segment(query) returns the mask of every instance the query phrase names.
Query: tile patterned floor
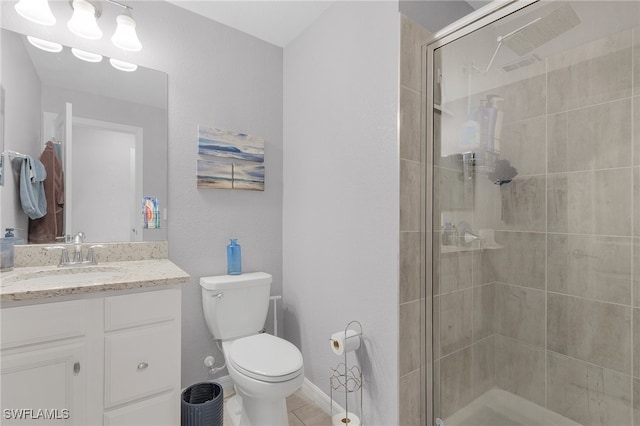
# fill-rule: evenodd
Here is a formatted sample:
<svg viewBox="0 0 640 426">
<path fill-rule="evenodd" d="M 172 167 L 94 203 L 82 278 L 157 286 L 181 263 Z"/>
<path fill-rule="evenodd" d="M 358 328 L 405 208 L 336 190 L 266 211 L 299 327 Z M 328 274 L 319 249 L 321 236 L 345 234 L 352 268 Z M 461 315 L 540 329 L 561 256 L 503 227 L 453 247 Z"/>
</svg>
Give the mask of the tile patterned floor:
<svg viewBox="0 0 640 426">
<path fill-rule="evenodd" d="M 287 398 L 287 405 L 289 426 L 331 426 L 331 417 L 319 407 L 308 397 L 300 390 Z M 225 413 L 224 424 L 226 426 L 230 426 L 231 424 Z M 227 398 L 231 396 L 230 394 Z"/>
</svg>

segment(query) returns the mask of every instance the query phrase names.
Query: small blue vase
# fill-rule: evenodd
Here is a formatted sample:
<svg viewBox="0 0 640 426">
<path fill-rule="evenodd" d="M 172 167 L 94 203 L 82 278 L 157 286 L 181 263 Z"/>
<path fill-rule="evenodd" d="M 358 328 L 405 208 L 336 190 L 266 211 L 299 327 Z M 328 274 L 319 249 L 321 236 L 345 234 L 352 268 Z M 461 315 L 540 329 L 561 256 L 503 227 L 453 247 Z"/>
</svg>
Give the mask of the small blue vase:
<svg viewBox="0 0 640 426">
<path fill-rule="evenodd" d="M 230 243 L 227 247 L 227 255 L 228 275 L 239 275 L 242 273 L 241 260 L 241 246 L 237 243 L 237 239 L 231 239 Z"/>
</svg>

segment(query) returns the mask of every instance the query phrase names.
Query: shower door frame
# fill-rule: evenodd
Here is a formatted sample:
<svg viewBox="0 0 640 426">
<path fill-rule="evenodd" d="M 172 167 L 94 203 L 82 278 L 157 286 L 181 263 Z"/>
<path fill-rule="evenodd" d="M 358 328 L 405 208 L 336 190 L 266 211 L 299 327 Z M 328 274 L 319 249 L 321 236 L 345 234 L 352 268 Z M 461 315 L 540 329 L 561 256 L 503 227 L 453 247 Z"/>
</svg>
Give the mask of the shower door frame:
<svg viewBox="0 0 640 426">
<path fill-rule="evenodd" d="M 425 269 L 422 289 L 424 304 L 422 311 L 424 331 L 421 336 L 427 344 L 421 346 L 425 348 L 422 354 L 422 365 L 426 366 L 422 380 L 423 397 L 422 402 L 422 411 L 425 425 L 436 426 L 434 408 L 434 382 L 435 378 L 433 346 L 433 326 L 434 322 L 433 295 L 433 272 L 434 268 L 433 251 L 434 234 L 435 230 L 433 225 L 434 151 L 434 122 L 433 118 L 434 108 L 434 56 L 435 50 L 468 35 L 509 15 L 527 7 L 542 0 L 494 0 L 493 2 L 462 18 L 434 34 L 422 47 L 423 66 L 422 74 L 425 78 L 426 88 L 426 108 L 423 115 L 422 137 L 425 142 L 423 151 L 424 177 L 424 223 L 425 235 L 423 248 Z"/>
</svg>

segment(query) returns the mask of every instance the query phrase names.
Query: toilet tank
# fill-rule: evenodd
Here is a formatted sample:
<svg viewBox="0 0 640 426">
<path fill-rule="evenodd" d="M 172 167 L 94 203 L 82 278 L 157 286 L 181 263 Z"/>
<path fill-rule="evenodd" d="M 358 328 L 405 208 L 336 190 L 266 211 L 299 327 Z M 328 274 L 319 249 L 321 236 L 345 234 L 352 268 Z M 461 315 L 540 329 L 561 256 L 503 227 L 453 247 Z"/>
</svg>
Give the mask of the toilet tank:
<svg viewBox="0 0 640 426">
<path fill-rule="evenodd" d="M 200 281 L 202 292 L 203 313 L 210 332 L 216 340 L 230 340 L 258 333 L 263 328 L 268 312 L 272 275 L 262 272 L 255 272 L 238 275 L 229 275 L 202 277 Z"/>
</svg>

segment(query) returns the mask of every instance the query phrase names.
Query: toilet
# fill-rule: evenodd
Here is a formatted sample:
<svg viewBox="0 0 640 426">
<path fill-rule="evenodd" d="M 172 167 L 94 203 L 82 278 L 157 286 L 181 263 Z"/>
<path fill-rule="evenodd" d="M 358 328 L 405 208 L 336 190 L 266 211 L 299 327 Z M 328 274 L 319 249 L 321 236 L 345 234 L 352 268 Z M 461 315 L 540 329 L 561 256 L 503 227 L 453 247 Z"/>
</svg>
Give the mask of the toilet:
<svg viewBox="0 0 640 426">
<path fill-rule="evenodd" d="M 269 308 L 270 289 L 272 280 L 271 275 L 263 272 L 257 272 L 238 275 L 230 275 L 203 277 L 200 280 L 204 317 L 212 336 L 221 343 L 227 369 L 233 382 L 236 393 L 225 405 L 225 410 L 235 426 L 288 426 L 286 403 L 286 398 L 300 388 L 304 379 L 304 369 L 302 355 L 296 346 L 285 340 L 262 332 Z"/>
</svg>

